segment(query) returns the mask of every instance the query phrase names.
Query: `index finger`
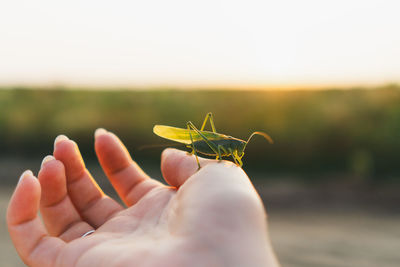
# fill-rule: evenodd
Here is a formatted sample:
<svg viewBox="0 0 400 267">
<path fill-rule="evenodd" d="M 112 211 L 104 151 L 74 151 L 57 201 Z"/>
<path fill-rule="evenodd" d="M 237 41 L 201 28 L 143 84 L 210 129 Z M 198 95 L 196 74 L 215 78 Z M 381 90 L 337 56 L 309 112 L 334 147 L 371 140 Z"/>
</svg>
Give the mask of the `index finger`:
<svg viewBox="0 0 400 267">
<path fill-rule="evenodd" d="M 118 194 L 127 206 L 133 205 L 149 192 L 153 189 L 164 185 L 159 182 L 150 178 L 138 165 L 135 161 L 133 161 L 127 149 L 116 135 L 101 128 L 96 130 L 95 135 L 95 150 L 101 166 Z"/>
</svg>

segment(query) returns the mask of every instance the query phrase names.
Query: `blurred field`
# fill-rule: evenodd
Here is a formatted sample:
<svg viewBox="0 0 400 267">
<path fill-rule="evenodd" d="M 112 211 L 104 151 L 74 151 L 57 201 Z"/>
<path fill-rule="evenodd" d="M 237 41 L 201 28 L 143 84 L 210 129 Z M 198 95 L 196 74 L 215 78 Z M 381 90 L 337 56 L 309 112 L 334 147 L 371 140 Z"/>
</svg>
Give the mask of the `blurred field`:
<svg viewBox="0 0 400 267">
<path fill-rule="evenodd" d="M 342 176 L 351 176 L 355 179 L 365 179 L 371 181 L 398 180 L 400 169 L 398 165 L 400 146 L 400 88 L 394 85 L 371 90 L 354 89 L 350 90 L 301 91 L 183 91 L 171 90 L 149 91 L 114 91 L 42 90 L 13 89 L 0 91 L 0 156 L 32 157 L 42 155 L 51 151 L 52 141 L 56 135 L 63 133 L 77 141 L 86 158 L 94 159 L 93 148 L 93 132 L 98 127 L 103 127 L 118 134 L 138 160 L 157 162 L 160 149 L 134 150 L 140 146 L 150 144 L 161 144 L 166 142 L 152 133 L 153 124 L 163 124 L 182 127 L 190 120 L 197 125 L 201 124 L 206 113 L 210 111 L 214 113 L 217 131 L 244 139 L 254 130 L 263 130 L 270 134 L 275 141 L 275 145 L 269 145 L 260 138 L 249 145 L 244 159 L 246 170 L 261 169 L 270 173 L 278 173 L 293 174 L 297 177 L 302 177 L 319 179 Z"/>
<path fill-rule="evenodd" d="M 244 160 L 244 168 L 255 184 L 266 205 L 269 216 L 271 234 L 275 249 L 283 266 L 398 266 L 400 245 L 400 169 L 399 165 L 400 137 L 400 87 L 394 85 L 368 90 L 363 89 L 312 91 L 187 91 L 171 90 L 135 91 L 104 91 L 51 89 L 41 90 L 18 88 L 3 88 L 0 92 L 0 209 L 4 215 L 8 199 L 20 173 L 29 168 L 37 173 L 42 157 L 52 152 L 53 140 L 57 135 L 62 133 L 77 141 L 90 170 L 107 193 L 114 195 L 113 191 L 97 164 L 93 150 L 93 133 L 96 128 L 103 127 L 116 133 L 125 143 L 135 159 L 151 176 L 161 179 L 159 168 L 159 156 L 162 148 L 139 150 L 139 146 L 170 143 L 152 134 L 153 124 L 163 124 L 182 127 L 190 120 L 197 125 L 201 124 L 207 112 L 212 111 L 215 117 L 216 128 L 220 132 L 244 139 L 254 130 L 267 131 L 273 138 L 276 144 L 270 145 L 261 138 L 249 145 Z M 22 266 L 9 240 L 3 218 L 0 235 L 0 255 L 3 266 Z"/>
</svg>

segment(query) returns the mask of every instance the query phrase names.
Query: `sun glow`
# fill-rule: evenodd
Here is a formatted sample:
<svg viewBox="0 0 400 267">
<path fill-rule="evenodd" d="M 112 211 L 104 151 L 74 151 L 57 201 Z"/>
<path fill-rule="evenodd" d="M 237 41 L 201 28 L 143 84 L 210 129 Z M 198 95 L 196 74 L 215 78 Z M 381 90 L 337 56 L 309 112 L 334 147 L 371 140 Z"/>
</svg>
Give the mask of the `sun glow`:
<svg viewBox="0 0 400 267">
<path fill-rule="evenodd" d="M 168 1 L 80 1 L 74 0 L 52 1 L 48 0 L 30 1 L 17 0 L 3 3 L 0 10 L 0 84 L 53 84 L 107 86 L 176 86 L 186 87 L 207 86 L 271 87 L 312 86 L 400 82 L 400 26 L 400 1 L 359 0 L 321 1 L 314 0 L 298 1 L 180 1 L 176 0 Z"/>
</svg>

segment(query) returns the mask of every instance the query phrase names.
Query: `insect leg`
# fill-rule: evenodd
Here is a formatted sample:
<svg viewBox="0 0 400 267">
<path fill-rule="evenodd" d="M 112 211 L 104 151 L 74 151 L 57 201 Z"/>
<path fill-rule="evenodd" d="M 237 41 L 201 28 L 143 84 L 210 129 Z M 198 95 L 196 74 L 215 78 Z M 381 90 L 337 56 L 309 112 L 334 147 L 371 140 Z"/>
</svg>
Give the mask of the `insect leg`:
<svg viewBox="0 0 400 267">
<path fill-rule="evenodd" d="M 229 153 L 232 157 L 236 165 L 239 165 L 242 166 L 240 165 L 241 161 L 240 162 L 239 164 L 239 162 L 231 148 L 227 149 L 229 150 Z"/>
<path fill-rule="evenodd" d="M 236 158 L 235 163 L 236 161 L 239 163 L 237 163 L 241 168 L 243 165 L 243 164 L 242 160 L 238 157 L 237 158 L 234 154 L 233 156 L 235 160 Z"/>
<path fill-rule="evenodd" d="M 189 121 L 188 123 L 188 127 L 189 127 L 193 130 L 203 139 L 213 152 L 217 155 L 219 155 L 218 150 L 218 149 L 215 144 L 214 144 L 202 133 L 195 127 L 193 123 Z"/>
<path fill-rule="evenodd" d="M 190 124 L 193 124 L 189 121 L 187 124 L 187 127 L 189 131 L 189 135 L 191 140 L 192 152 L 193 153 L 195 154 L 196 160 L 198 165 L 198 169 L 200 169 L 201 168 L 198 158 L 197 154 L 193 140 L 191 132 L 192 131 L 190 127 Z"/>
<path fill-rule="evenodd" d="M 229 154 L 231 153 L 227 151 L 222 145 L 218 145 L 218 151 L 219 153 L 216 159 L 220 158 L 218 159 L 222 160 L 222 155 L 221 150 L 226 154 L 230 155 Z"/>
<path fill-rule="evenodd" d="M 205 127 L 207 120 L 209 119 L 211 125 L 212 131 L 212 132 L 216 133 L 216 130 L 213 119 L 213 116 L 211 112 L 207 113 L 207 114 L 200 130 L 201 131 L 203 131 Z"/>
<path fill-rule="evenodd" d="M 221 146 L 219 144 L 217 148 L 218 153 L 216 157 L 216 160 L 222 160 Z"/>
</svg>

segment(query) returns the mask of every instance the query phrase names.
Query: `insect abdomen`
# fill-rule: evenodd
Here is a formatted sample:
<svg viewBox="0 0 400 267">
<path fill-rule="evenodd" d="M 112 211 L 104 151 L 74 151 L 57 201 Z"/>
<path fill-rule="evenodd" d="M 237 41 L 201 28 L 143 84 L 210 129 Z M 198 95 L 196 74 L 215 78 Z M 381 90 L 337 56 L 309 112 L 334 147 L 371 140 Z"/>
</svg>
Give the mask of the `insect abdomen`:
<svg viewBox="0 0 400 267">
<path fill-rule="evenodd" d="M 229 149 L 233 150 L 232 151 L 236 150 L 236 146 L 233 144 L 237 141 L 236 140 L 226 139 L 223 139 L 219 140 L 210 140 L 208 141 L 216 146 L 214 147 L 218 147 L 218 145 L 222 146 L 225 150 L 226 151 L 225 153 L 223 149 L 220 150 L 222 156 L 230 156 Z M 202 154 L 210 156 L 216 156 L 218 155 L 214 151 L 204 140 L 199 140 L 201 141 L 195 141 L 194 144 L 196 151 Z"/>
<path fill-rule="evenodd" d="M 202 141 L 195 141 L 194 144 L 195 150 L 199 153 L 210 156 L 216 156 L 216 154 L 209 146 L 205 141 L 201 140 Z M 211 140 L 210 142 L 212 142 Z"/>
</svg>

